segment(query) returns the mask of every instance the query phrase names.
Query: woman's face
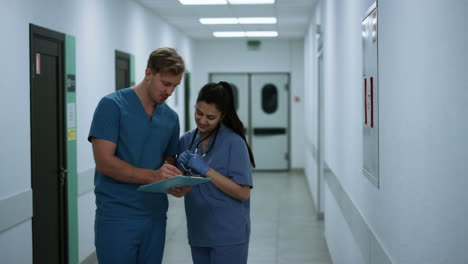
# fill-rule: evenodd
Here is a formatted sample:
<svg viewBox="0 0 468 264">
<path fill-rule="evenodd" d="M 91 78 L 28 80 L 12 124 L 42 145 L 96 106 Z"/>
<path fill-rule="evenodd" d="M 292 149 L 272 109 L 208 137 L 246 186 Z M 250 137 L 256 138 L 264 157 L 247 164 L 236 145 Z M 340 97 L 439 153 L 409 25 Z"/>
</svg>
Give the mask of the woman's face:
<svg viewBox="0 0 468 264">
<path fill-rule="evenodd" d="M 223 117 L 222 113 L 218 110 L 214 104 L 208 104 L 200 100 L 196 105 L 195 114 L 195 119 L 197 126 L 198 130 L 202 133 L 208 133 L 214 130 L 219 124 L 222 121 Z"/>
</svg>

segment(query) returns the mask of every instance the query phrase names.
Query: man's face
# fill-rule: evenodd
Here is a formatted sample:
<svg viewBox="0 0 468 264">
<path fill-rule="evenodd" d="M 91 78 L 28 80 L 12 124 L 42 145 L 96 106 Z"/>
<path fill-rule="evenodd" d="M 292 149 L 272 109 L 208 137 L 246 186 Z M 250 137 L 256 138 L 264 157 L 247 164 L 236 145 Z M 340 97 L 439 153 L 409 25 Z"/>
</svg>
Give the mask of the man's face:
<svg viewBox="0 0 468 264">
<path fill-rule="evenodd" d="M 149 82 L 148 89 L 148 94 L 150 99 L 156 104 L 160 104 L 164 103 L 169 96 L 171 96 L 175 89 L 180 83 L 182 78 L 183 73 L 176 75 L 169 73 L 159 73 L 153 74 L 150 69 L 147 69 L 146 74 L 147 81 Z"/>
</svg>

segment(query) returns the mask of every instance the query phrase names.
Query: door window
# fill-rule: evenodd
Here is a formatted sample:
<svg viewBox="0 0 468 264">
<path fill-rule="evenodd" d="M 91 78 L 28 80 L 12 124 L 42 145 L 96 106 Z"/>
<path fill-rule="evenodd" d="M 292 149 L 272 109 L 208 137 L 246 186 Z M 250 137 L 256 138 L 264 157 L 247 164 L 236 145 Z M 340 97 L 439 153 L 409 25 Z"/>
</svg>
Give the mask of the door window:
<svg viewBox="0 0 468 264">
<path fill-rule="evenodd" d="M 262 108 L 265 113 L 270 114 L 271 114 L 277 111 L 278 107 L 278 90 L 276 86 L 272 84 L 267 84 L 263 86 L 262 91 Z"/>
</svg>

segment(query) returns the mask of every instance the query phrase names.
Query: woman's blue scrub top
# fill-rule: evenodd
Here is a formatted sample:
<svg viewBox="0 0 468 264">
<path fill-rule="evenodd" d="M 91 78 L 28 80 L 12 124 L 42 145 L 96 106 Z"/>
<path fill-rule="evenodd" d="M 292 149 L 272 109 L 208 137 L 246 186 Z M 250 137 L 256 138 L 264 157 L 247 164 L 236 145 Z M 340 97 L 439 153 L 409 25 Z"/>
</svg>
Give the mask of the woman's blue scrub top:
<svg viewBox="0 0 468 264">
<path fill-rule="evenodd" d="M 175 111 L 165 104 L 157 105 L 150 121 L 136 93 L 132 89 L 128 88 L 110 94 L 102 98 L 95 111 L 88 139 L 94 137 L 107 140 L 116 144 L 116 156 L 130 164 L 137 167 L 155 170 L 160 168 L 163 162 L 164 156 L 175 156 L 178 146 L 178 140 L 180 131 L 178 117 Z M 168 203 L 166 194 L 143 192 L 135 190 L 141 185 L 121 182 L 100 173 L 96 169 L 94 178 L 97 209 L 96 213 L 109 216 L 134 217 L 143 216 L 166 217 Z"/>
<path fill-rule="evenodd" d="M 189 245 L 203 247 L 232 245 L 249 242 L 250 233 L 250 198 L 244 203 L 225 194 L 212 183 L 208 182 L 194 186 L 191 192 L 185 195 L 185 206 L 187 221 Z M 252 186 L 252 177 L 250 160 L 246 144 L 240 136 L 227 127 L 221 126 L 213 145 L 213 136 L 211 139 L 207 149 L 210 149 L 204 159 L 211 168 L 239 184 Z M 195 130 L 190 130 L 181 137 L 179 144 L 179 154 L 189 148 Z M 199 132 L 190 150 L 194 151 L 196 144 L 200 141 Z"/>
</svg>

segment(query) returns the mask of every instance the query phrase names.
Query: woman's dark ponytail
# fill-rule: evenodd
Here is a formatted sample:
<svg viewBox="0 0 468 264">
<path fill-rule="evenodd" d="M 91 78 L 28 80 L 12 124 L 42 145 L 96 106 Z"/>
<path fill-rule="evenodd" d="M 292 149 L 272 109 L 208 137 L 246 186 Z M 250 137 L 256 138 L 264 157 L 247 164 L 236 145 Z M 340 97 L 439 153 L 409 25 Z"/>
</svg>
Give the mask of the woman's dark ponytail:
<svg viewBox="0 0 468 264">
<path fill-rule="evenodd" d="M 231 129 L 243 139 L 247 147 L 251 164 L 255 169 L 255 162 L 253 154 L 250 147 L 247 142 L 245 135 L 245 131 L 244 126 L 242 122 L 239 118 L 235 109 L 234 96 L 233 90 L 230 84 L 226 82 L 222 81 L 218 83 L 209 83 L 204 86 L 200 91 L 196 102 L 203 101 L 209 104 L 214 103 L 220 112 L 224 113 L 224 117 L 222 123 L 227 127 Z"/>
</svg>

